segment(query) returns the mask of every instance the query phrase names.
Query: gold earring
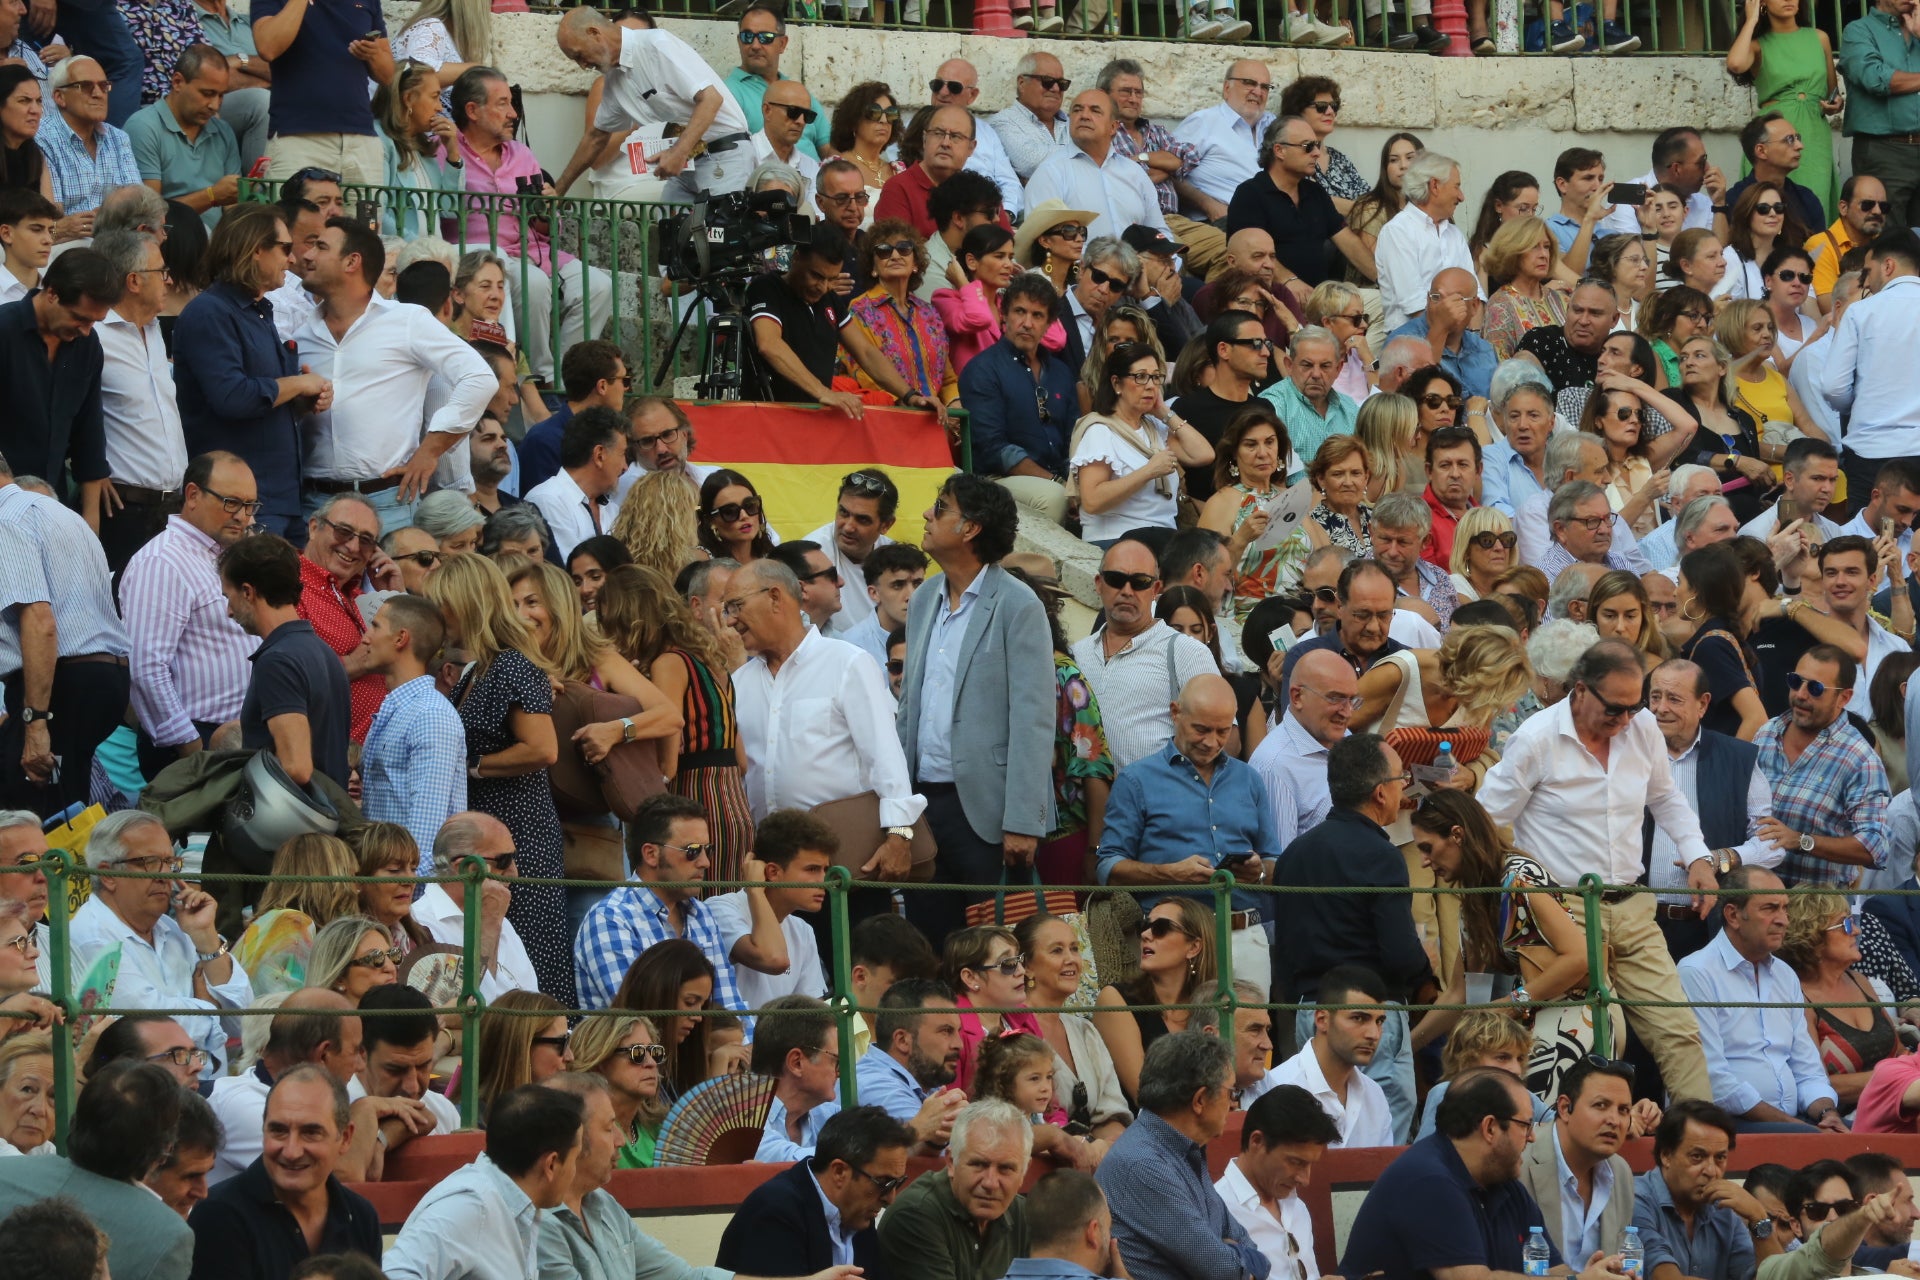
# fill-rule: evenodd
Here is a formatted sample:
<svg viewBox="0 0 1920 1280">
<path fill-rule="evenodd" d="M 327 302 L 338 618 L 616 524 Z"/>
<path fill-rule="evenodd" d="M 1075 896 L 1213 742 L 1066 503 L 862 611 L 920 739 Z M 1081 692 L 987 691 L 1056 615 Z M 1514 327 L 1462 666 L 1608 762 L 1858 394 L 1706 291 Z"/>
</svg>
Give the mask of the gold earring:
<svg viewBox="0 0 1920 1280">
<path fill-rule="evenodd" d="M 1045 253 L 1042 269 L 1043 273 L 1050 277 L 1053 269 L 1053 255 L 1049 249 Z"/>
</svg>

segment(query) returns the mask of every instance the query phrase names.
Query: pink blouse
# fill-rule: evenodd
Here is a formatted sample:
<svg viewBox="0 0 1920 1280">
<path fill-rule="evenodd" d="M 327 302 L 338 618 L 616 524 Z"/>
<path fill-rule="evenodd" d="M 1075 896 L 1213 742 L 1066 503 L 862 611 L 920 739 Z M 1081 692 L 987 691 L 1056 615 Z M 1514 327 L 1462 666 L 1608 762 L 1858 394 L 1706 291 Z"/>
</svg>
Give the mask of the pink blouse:
<svg viewBox="0 0 1920 1280">
<path fill-rule="evenodd" d="M 949 353 L 957 376 L 972 358 L 998 340 L 1002 330 L 996 307 L 987 300 L 984 282 L 972 279 L 962 289 L 944 288 L 934 291 L 932 302 L 944 323 L 949 343 Z M 1066 344 L 1065 330 L 1056 319 L 1043 336 L 1042 346 L 1049 351 L 1063 350 Z"/>
</svg>

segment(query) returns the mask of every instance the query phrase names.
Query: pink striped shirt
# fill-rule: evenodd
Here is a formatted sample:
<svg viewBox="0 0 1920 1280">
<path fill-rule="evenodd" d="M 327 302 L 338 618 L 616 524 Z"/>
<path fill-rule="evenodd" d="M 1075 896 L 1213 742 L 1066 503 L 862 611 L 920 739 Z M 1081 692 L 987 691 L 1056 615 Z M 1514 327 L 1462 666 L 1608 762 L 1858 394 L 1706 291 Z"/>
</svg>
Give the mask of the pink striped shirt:
<svg viewBox="0 0 1920 1280">
<path fill-rule="evenodd" d="M 132 557 L 123 575 L 120 589 L 123 620 L 131 641 L 131 699 L 141 726 L 159 746 L 178 746 L 197 736 L 193 723 L 237 720 L 251 675 L 250 657 L 259 643 L 229 617 L 217 567 L 220 544 L 179 515 L 172 515 L 164 530 Z"/>
</svg>

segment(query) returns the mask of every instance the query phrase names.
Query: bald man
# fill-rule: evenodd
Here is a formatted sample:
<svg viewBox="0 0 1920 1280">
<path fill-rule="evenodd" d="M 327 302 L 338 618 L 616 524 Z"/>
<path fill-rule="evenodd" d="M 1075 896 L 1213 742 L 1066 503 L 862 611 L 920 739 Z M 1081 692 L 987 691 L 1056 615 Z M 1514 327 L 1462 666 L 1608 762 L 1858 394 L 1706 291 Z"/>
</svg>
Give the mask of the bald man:
<svg viewBox="0 0 1920 1280">
<path fill-rule="evenodd" d="M 1168 744 L 1122 768 L 1111 789 L 1105 831 L 1097 853 L 1100 884 L 1187 886 L 1177 894 L 1207 901 L 1203 887 L 1216 870 L 1226 869 L 1242 885 L 1263 884 L 1281 847 L 1268 791 L 1258 772 L 1226 750 L 1236 727 L 1236 700 L 1231 686 L 1217 674 L 1191 677 L 1172 704 L 1173 738 Z M 1259 898 L 1238 888 L 1233 892 L 1233 977 L 1267 991 L 1271 979 L 1269 926 L 1262 922 Z M 1162 899 L 1144 898 L 1143 910 Z"/>
<path fill-rule="evenodd" d="M 208 1180 L 210 1187 L 242 1172 L 261 1154 L 265 1100 L 274 1079 L 304 1062 L 320 1066 L 344 1086 L 364 1067 L 361 1022 L 348 998 L 328 989 L 304 988 L 290 993 L 270 1020 L 264 1048 L 249 1071 L 216 1079 L 208 1100 L 222 1124 L 226 1136 Z"/>
<path fill-rule="evenodd" d="M 804 149 L 805 135 L 811 121 L 819 118 L 819 112 L 808 89 L 802 83 L 792 80 L 777 80 L 766 86 L 761 102 L 760 127 L 752 138 L 757 162 L 775 161 L 793 168 L 801 177 L 805 185 L 798 201 L 802 209 L 810 204 L 821 161 Z"/>
<path fill-rule="evenodd" d="M 514 894 L 509 885 L 491 877 L 481 887 L 480 994 L 491 1001 L 510 989 L 540 990 L 531 959 L 512 922 L 505 918 Z M 429 854 L 433 875 L 458 875 L 467 857 L 477 857 L 489 864 L 490 875 L 517 879 L 514 838 L 496 817 L 468 810 L 446 819 L 434 839 Z M 458 880 L 424 886 L 412 909 L 412 919 L 437 943 L 461 948 L 464 938 L 464 913 L 469 904 L 467 886 Z"/>
<path fill-rule="evenodd" d="M 1451 267 L 1436 274 L 1430 283 L 1425 310 L 1391 331 L 1390 338 L 1412 337 L 1427 342 L 1432 359 L 1459 381 L 1467 397 L 1487 397 L 1498 357 L 1491 345 L 1479 333 L 1485 309 L 1476 277 L 1469 271 Z"/>
<path fill-rule="evenodd" d="M 1265 334 L 1278 350 L 1283 350 L 1295 329 L 1300 326 L 1304 312 L 1301 303 L 1286 289 L 1276 287 L 1278 260 L 1272 235 L 1261 227 L 1241 228 L 1226 238 L 1224 252 L 1211 273 L 1214 281 L 1229 270 L 1246 271 L 1256 276 L 1265 295 L 1266 307 L 1260 312 Z M 1236 298 L 1213 300 L 1218 288 L 1217 283 L 1209 283 L 1201 288 L 1192 299 L 1196 312 L 1214 314 L 1235 302 Z"/>
<path fill-rule="evenodd" d="M 1033 208 L 1050 199 L 1059 200 L 1069 208 L 1099 211 L 1089 227 L 1089 237 L 1119 236 L 1131 226 L 1144 225 L 1167 234 L 1168 227 L 1151 179 L 1137 163 L 1126 162 L 1109 165 L 1119 124 L 1113 97 L 1101 89 L 1088 89 L 1074 96 L 1068 110 L 1068 133 L 1073 146 L 1053 151 L 1033 171 L 1024 190 L 1027 207 Z"/>
<path fill-rule="evenodd" d="M 1009 217 L 1018 217 L 1024 210 L 1021 180 L 1014 169 L 996 130 L 976 127 L 975 148 L 964 168 L 990 178 L 1000 192 L 1003 210 Z M 978 72 L 972 63 L 962 58 L 954 58 L 940 64 L 929 83 L 931 103 L 936 106 L 957 106 L 970 112 L 979 95 Z M 1088 5 L 1083 4 L 1077 17 L 1084 15 Z M 1091 0 L 1102 4 L 1106 0 Z"/>
<path fill-rule="evenodd" d="M 1277 847 L 1282 849 L 1301 833 L 1319 824 L 1331 808 L 1326 761 L 1331 747 L 1347 736 L 1357 697 L 1357 678 L 1350 664 L 1332 651 L 1320 650 L 1304 654 L 1295 667 L 1288 689 L 1288 701 L 1278 726 L 1263 739 L 1248 761 L 1268 790 L 1273 809 Z"/>
</svg>

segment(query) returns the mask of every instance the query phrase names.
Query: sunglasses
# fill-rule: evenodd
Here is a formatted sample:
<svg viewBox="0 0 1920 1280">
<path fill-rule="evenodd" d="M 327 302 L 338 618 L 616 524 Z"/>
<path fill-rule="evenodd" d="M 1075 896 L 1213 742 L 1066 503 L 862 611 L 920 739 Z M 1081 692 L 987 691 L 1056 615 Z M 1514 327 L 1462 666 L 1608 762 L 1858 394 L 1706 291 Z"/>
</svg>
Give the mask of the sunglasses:
<svg viewBox="0 0 1920 1280">
<path fill-rule="evenodd" d="M 305 167 L 290 175 L 289 182 L 302 182 L 321 181 L 339 185 L 343 183 L 343 177 L 341 173 L 317 167 Z"/>
<path fill-rule="evenodd" d="M 1323 586 L 1313 590 L 1312 599 L 1318 603 L 1327 604 L 1337 604 L 1339 600 L 1337 588 Z"/>
<path fill-rule="evenodd" d="M 896 256 L 911 258 L 915 256 L 915 242 L 909 239 L 898 240 L 900 241 L 875 243 L 869 247 L 877 258 L 886 258 Z"/>
<path fill-rule="evenodd" d="M 662 844 L 661 847 L 683 853 L 689 860 L 697 861 L 704 857 L 708 857 L 714 850 L 714 845 L 710 843 L 694 843 L 684 846 L 678 846 L 670 844 Z"/>
<path fill-rule="evenodd" d="M 786 114 L 788 121 L 803 121 L 809 125 L 815 122 L 819 116 L 819 112 L 811 107 L 804 107 L 788 104 L 772 104 L 779 107 Z"/>
<path fill-rule="evenodd" d="M 1130 290 L 1133 284 L 1132 280 L 1124 276 L 1110 275 L 1096 267 L 1089 267 L 1088 271 L 1091 282 L 1096 286 L 1104 286 L 1116 292 L 1125 292 Z"/>
<path fill-rule="evenodd" d="M 412 562 L 422 568 L 431 568 L 443 558 L 443 553 L 433 550 L 422 550 L 416 552 L 404 554 L 397 559 Z"/>
<path fill-rule="evenodd" d="M 1786 283 L 1804 283 L 1810 285 L 1813 281 L 1813 275 L 1812 271 L 1800 272 L 1784 269 L 1777 272 L 1777 278 Z"/>
<path fill-rule="evenodd" d="M 1790 692 L 1799 692 L 1803 690 L 1813 699 L 1823 698 L 1828 692 L 1828 686 L 1822 681 L 1806 677 L 1797 672 L 1788 672 L 1784 680 Z"/>
<path fill-rule="evenodd" d="M 1582 683 L 1578 686 L 1583 689 L 1599 704 L 1603 717 L 1612 719 L 1635 714 L 1646 706 L 1644 699 L 1627 704 L 1616 704 L 1607 701 L 1588 685 Z"/>
<path fill-rule="evenodd" d="M 1827 927 L 1826 932 L 1839 931 L 1849 938 L 1856 936 L 1858 929 L 1856 918 L 1850 914 L 1834 924 Z"/>
<path fill-rule="evenodd" d="M 936 78 L 928 82 L 929 91 L 934 94 L 945 93 L 956 97 L 966 91 L 967 86 L 958 81 L 944 80 Z"/>
<path fill-rule="evenodd" d="M 1324 317 L 1325 320 L 1339 320 L 1355 325 L 1361 325 L 1365 323 L 1367 318 L 1364 311 L 1360 313 L 1342 314 L 1331 314 Z"/>
<path fill-rule="evenodd" d="M 534 1037 L 530 1043 L 534 1046 L 548 1046 L 558 1053 L 564 1053 L 571 1039 L 571 1031 L 555 1036 L 546 1036 Z"/>
<path fill-rule="evenodd" d="M 1070 78 L 1031 74 L 1018 76 L 1019 79 L 1032 80 L 1036 82 L 1046 91 L 1051 92 L 1057 89 L 1062 92 L 1070 89 L 1072 82 Z"/>
<path fill-rule="evenodd" d="M 872 121 L 883 121 L 897 123 L 900 117 L 900 110 L 898 106 L 884 105 L 876 103 L 868 106 L 863 113 L 865 119 Z"/>
<path fill-rule="evenodd" d="M 1889 209 L 1891 204 L 1890 200 L 1878 200 L 1861 199 L 1849 202 L 1866 214 Z"/>
<path fill-rule="evenodd" d="M 357 543 L 361 548 L 370 552 L 378 547 L 378 535 L 358 530 L 348 525 L 328 519 L 322 518 L 320 522 L 331 528 L 338 539 L 347 543 Z"/>
<path fill-rule="evenodd" d="M 1140 936 L 1161 939 L 1177 932 L 1185 936 L 1190 936 L 1176 921 L 1162 917 L 1143 921 L 1139 931 Z"/>
<path fill-rule="evenodd" d="M 1634 1079 L 1636 1072 L 1635 1064 L 1621 1059 L 1611 1059 L 1598 1054 L 1587 1054 L 1584 1059 L 1586 1063 L 1598 1069 L 1620 1073 L 1629 1081 Z"/>
<path fill-rule="evenodd" d="M 1075 240 L 1085 240 L 1088 235 L 1088 227 L 1075 222 L 1062 222 L 1040 233 L 1042 237 L 1050 235 Z"/>
<path fill-rule="evenodd" d="M 1025 967 L 1022 959 L 1016 956 L 1004 960 L 998 963 L 978 966 L 978 971 L 982 973 L 997 973 L 1004 977 L 1011 977 L 1021 973 Z"/>
<path fill-rule="evenodd" d="M 1632 407 L 1620 406 L 1611 410 L 1610 416 L 1615 420 L 1622 422 L 1635 421 L 1639 415 Z"/>
<path fill-rule="evenodd" d="M 1457 395 L 1444 395 L 1437 393 L 1427 393 L 1421 397 L 1421 404 L 1429 410 L 1437 410 L 1443 407 L 1457 411 L 1463 402 L 1462 397 Z"/>
<path fill-rule="evenodd" d="M 1049 408 L 1047 393 L 1043 387 L 1036 385 L 1035 390 L 1035 396 L 1039 420 L 1045 424 L 1050 424 L 1054 420 Z"/>
<path fill-rule="evenodd" d="M 904 673 L 905 660 L 899 659 L 890 659 L 884 664 L 889 675 L 900 675 Z"/>
<path fill-rule="evenodd" d="M 1760 202 L 1754 205 L 1753 212 L 1758 215 L 1767 216 L 1785 213 L 1786 207 L 1784 201 Z"/>
<path fill-rule="evenodd" d="M 1341 103 L 1337 100 L 1315 100 L 1310 105 L 1313 110 L 1324 113 L 1338 113 L 1341 109 Z"/>
<path fill-rule="evenodd" d="M 348 961 L 349 966 L 370 969 L 377 969 L 390 965 L 397 966 L 404 954 L 398 947 L 376 950 Z"/>
<path fill-rule="evenodd" d="M 1492 550 L 1496 545 L 1511 551 L 1517 544 L 1517 534 L 1512 531 L 1496 532 L 1488 531 L 1474 534 L 1469 541 L 1471 545 L 1483 551 Z"/>
<path fill-rule="evenodd" d="M 757 43 L 763 46 L 768 46 L 781 37 L 777 31 L 764 31 L 758 32 L 740 31 L 736 34 L 738 42 L 745 47 Z"/>
<path fill-rule="evenodd" d="M 854 1166 L 849 1166 L 854 1171 L 871 1182 L 882 1198 L 892 1195 L 909 1180 L 906 1176 L 880 1176 Z"/>
<path fill-rule="evenodd" d="M 753 495 L 741 502 L 724 504 L 711 510 L 710 518 L 726 523 L 734 523 L 744 514 L 759 518 L 763 512 L 762 499 L 757 495 Z"/>
<path fill-rule="evenodd" d="M 1245 347 L 1262 354 L 1270 353 L 1273 347 L 1271 340 L 1263 337 L 1257 338 L 1235 338 L 1225 340 L 1231 345 Z"/>
<path fill-rule="evenodd" d="M 1124 572 L 1111 570 L 1102 570 L 1099 575 L 1102 582 L 1115 591 L 1131 588 L 1135 593 L 1146 593 L 1158 580 L 1154 574 L 1142 573 L 1129 574 Z"/>
<path fill-rule="evenodd" d="M 614 1053 L 625 1056 L 632 1065 L 639 1065 L 643 1060 L 649 1060 L 658 1065 L 663 1064 L 666 1056 L 666 1048 L 663 1044 L 651 1043 L 615 1047 Z"/>
<path fill-rule="evenodd" d="M 1298 148 L 1309 154 L 1314 154 L 1320 151 L 1322 144 L 1316 140 L 1302 142 L 1276 141 L 1273 146 L 1280 148 Z"/>
<path fill-rule="evenodd" d="M 494 855 L 482 855 L 481 859 L 494 873 L 503 875 L 513 870 L 517 857 L 517 850 Z"/>
<path fill-rule="evenodd" d="M 1831 1202 L 1816 1200 L 1807 1200 L 1802 1203 L 1800 1211 L 1803 1216 L 1812 1221 L 1822 1221 L 1831 1216 L 1843 1217 L 1851 1214 L 1859 1208 L 1859 1201 L 1852 1199 L 1844 1199 Z"/>
<path fill-rule="evenodd" d="M 837 585 L 841 585 L 841 578 L 837 567 L 831 565 L 823 569 L 810 573 L 796 575 L 797 580 L 803 583 L 810 583 L 825 578 Z"/>
</svg>

